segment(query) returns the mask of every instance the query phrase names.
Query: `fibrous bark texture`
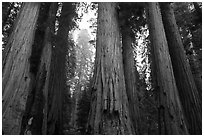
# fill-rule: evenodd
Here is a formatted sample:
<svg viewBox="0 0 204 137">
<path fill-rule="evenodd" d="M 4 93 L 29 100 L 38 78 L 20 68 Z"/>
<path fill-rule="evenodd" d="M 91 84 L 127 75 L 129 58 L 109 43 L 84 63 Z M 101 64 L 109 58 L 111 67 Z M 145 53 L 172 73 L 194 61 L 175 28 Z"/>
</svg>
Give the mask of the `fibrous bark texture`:
<svg viewBox="0 0 204 137">
<path fill-rule="evenodd" d="M 56 16 L 58 5 L 57 3 L 52 3 L 50 9 L 49 13 L 49 17 L 48 22 L 49 20 L 49 25 L 46 30 L 45 43 L 45 47 L 44 47 L 41 59 L 41 68 L 42 68 L 44 64 L 47 72 L 45 84 L 43 91 L 43 95 L 44 95 L 45 102 L 43 110 L 44 115 L 43 116 L 42 130 L 42 134 L 46 135 L 47 133 L 47 128 L 48 110 L 48 95 L 49 89 L 48 91 L 49 86 L 49 82 L 51 73 L 51 65 L 52 49 L 53 43 L 54 43 L 52 38 L 54 34 L 55 28 L 55 22 Z"/>
<path fill-rule="evenodd" d="M 134 132 L 130 117 L 128 108 L 129 108 L 128 100 L 127 98 L 125 84 L 123 68 L 121 48 L 118 23 L 117 14 L 116 7 L 117 9 L 117 3 L 99 3 L 98 22 L 97 34 L 96 57 L 94 75 L 94 80 L 92 89 L 93 89 L 92 97 L 91 110 L 89 117 L 88 132 L 92 134 L 134 134 Z"/>
<path fill-rule="evenodd" d="M 9 49 L 5 57 L 5 65 L 3 69 L 2 84 L 2 92 L 3 90 L 2 99 L 2 114 L 3 116 L 2 121 L 2 125 L 4 134 L 20 134 L 21 123 L 22 117 L 25 110 L 26 101 L 27 99 L 28 93 L 30 89 L 30 85 L 31 77 L 29 71 L 30 66 L 29 62 L 29 58 L 31 54 L 31 49 L 35 32 L 36 21 L 37 21 L 40 5 L 39 3 L 24 3 L 22 10 L 19 17 L 16 22 L 15 26 L 8 43 Z"/>
<path fill-rule="evenodd" d="M 200 99 L 193 77 L 189 64 L 187 61 L 184 50 L 181 38 L 177 27 L 175 18 L 173 10 L 170 4 L 171 3 L 160 3 L 162 16 L 163 21 L 167 39 L 168 43 L 169 51 L 171 57 L 174 73 L 175 78 L 179 93 L 184 112 L 184 114 L 187 120 L 187 126 L 190 134 L 202 134 L 202 107 L 201 109 L 202 102 Z"/>
<path fill-rule="evenodd" d="M 40 52 L 38 49 L 38 54 L 40 54 L 39 61 L 39 66 L 37 70 L 36 72 L 35 70 L 36 76 L 33 85 L 32 92 L 30 92 L 26 105 L 26 111 L 24 115 L 23 120 L 21 134 L 46 134 L 47 124 L 47 112 L 48 92 L 48 88 L 50 73 L 51 56 L 52 52 L 52 44 L 53 40 L 51 38 L 53 37 L 55 26 L 55 17 L 58 5 L 57 3 L 47 3 L 43 6 L 43 10 L 40 11 L 40 16 L 38 20 L 39 25 L 36 33 L 37 35 L 40 31 L 42 34 L 43 40 L 39 42 L 39 36 L 35 37 L 35 41 L 39 46 Z M 39 26 L 44 23 L 48 25 L 47 27 L 39 29 Z M 43 12 L 49 13 L 47 14 L 49 15 L 44 14 Z M 33 121 L 29 123 L 28 121 L 32 121 L 31 120 Z M 32 58 L 37 58 L 33 55 L 34 57 Z M 37 50 L 32 51 L 33 52 Z"/>
<path fill-rule="evenodd" d="M 62 11 L 61 15 L 59 19 L 59 28 L 57 32 L 56 41 L 57 42 L 53 45 L 53 49 L 51 63 L 51 72 L 48 92 L 49 90 L 48 97 L 48 105 L 47 134 L 62 134 L 62 124 L 63 126 L 62 119 L 62 110 L 63 96 L 63 92 L 65 92 L 66 80 L 66 75 L 65 71 L 66 63 L 66 57 L 68 42 L 68 34 L 70 30 L 72 22 L 73 17 L 74 7 L 73 3 L 63 3 Z"/>
<path fill-rule="evenodd" d="M 152 47 L 153 45 L 154 57 L 156 66 L 156 73 L 158 85 L 157 89 L 159 93 L 158 94 L 158 107 L 159 117 L 158 115 L 159 121 L 159 133 L 162 134 L 188 134 L 182 108 L 179 97 L 174 76 L 171 62 L 169 54 L 168 47 L 165 34 L 163 25 L 160 11 L 158 3 L 153 2 L 148 4 L 148 12 L 149 22 L 151 41 Z"/>
<path fill-rule="evenodd" d="M 134 60 L 132 44 L 133 41 L 131 35 L 131 28 L 128 26 L 123 26 L 122 29 L 122 51 L 123 59 L 124 73 L 126 88 L 127 95 L 130 106 L 130 113 L 132 121 L 135 131 L 136 134 L 139 134 L 139 125 L 140 117 L 139 110 L 138 93 L 136 77 L 136 69 L 134 64 Z"/>
</svg>

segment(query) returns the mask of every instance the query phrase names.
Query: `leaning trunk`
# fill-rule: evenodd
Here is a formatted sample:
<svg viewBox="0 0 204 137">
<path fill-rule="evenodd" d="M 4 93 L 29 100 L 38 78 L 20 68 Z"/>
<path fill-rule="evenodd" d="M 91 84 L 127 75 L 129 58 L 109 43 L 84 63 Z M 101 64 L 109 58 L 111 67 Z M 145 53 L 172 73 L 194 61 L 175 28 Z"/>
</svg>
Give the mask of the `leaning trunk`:
<svg viewBox="0 0 204 137">
<path fill-rule="evenodd" d="M 169 54 L 168 47 L 164 30 L 162 20 L 158 3 L 149 3 L 148 12 L 149 19 L 150 35 L 154 53 L 153 52 L 156 65 L 155 66 L 157 71 L 156 73 L 158 84 L 157 90 L 158 90 L 158 101 L 159 123 L 159 128 L 160 126 L 159 133 L 162 134 L 188 134 L 188 133 L 183 115 L 182 107 L 180 101 L 178 94 L 178 89 L 177 91 L 176 83 L 174 78 L 172 66 Z"/>
<path fill-rule="evenodd" d="M 30 87 L 31 75 L 29 71 L 30 66 L 29 62 L 29 58 L 31 54 L 31 47 L 32 47 L 35 30 L 36 23 L 40 7 L 40 3 L 24 3 L 22 10 L 12 33 L 9 41 L 7 46 L 10 47 L 6 55 L 5 60 L 5 65 L 3 69 L 2 84 L 2 92 L 3 90 L 2 99 L 2 113 L 3 117 L 2 120 L 2 124 L 4 134 L 19 134 L 21 125 L 22 117 L 25 110 L 25 106 L 29 90 L 31 90 Z"/>
<path fill-rule="evenodd" d="M 189 63 L 188 63 L 185 55 L 183 46 L 182 42 L 176 23 L 173 10 L 170 4 L 171 3 L 160 3 L 162 16 L 163 21 L 167 39 L 171 58 L 175 77 L 181 101 L 184 111 L 185 116 L 187 120 L 187 126 L 190 134 L 201 134 L 202 132 L 202 111 L 201 107 L 202 103 L 201 99 L 199 96 L 198 91 L 195 84 L 192 73 L 190 69 Z"/>
<path fill-rule="evenodd" d="M 125 83 L 124 76 L 122 61 L 121 45 L 120 42 L 119 29 L 117 17 L 117 3 L 99 3 L 98 19 L 97 38 L 96 53 L 96 57 L 94 75 L 94 80 L 92 90 L 92 102 L 88 125 L 88 132 L 92 134 L 132 134 L 134 133 L 128 109 L 129 107 L 128 101 L 126 93 Z"/>
</svg>

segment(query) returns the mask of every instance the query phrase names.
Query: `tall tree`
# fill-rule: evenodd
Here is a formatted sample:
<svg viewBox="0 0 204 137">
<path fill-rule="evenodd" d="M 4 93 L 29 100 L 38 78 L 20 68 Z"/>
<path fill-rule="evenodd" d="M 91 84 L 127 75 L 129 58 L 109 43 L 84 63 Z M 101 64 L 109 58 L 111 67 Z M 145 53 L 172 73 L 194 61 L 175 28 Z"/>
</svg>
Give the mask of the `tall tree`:
<svg viewBox="0 0 204 137">
<path fill-rule="evenodd" d="M 163 21 L 166 34 L 167 42 L 168 42 L 169 52 L 171 57 L 174 74 L 179 93 L 184 112 L 185 117 L 186 115 L 187 122 L 187 126 L 190 134 L 201 134 L 202 132 L 202 108 L 201 110 L 202 101 L 198 93 L 189 64 L 187 61 L 182 42 L 177 26 L 173 10 L 170 3 L 160 3 L 162 16 Z"/>
<path fill-rule="evenodd" d="M 119 28 L 117 14 L 117 3 L 99 3 L 98 16 L 97 34 L 96 55 L 94 75 L 94 80 L 92 90 L 92 100 L 91 111 L 89 116 L 88 127 L 88 132 L 92 134 L 134 134 L 134 132 L 130 117 L 129 110 L 128 111 L 129 106 L 126 92 L 124 76 L 122 60 L 121 46 L 120 41 Z"/>
<path fill-rule="evenodd" d="M 35 31 L 36 24 L 40 7 L 40 3 L 24 3 L 19 16 L 16 21 L 15 26 L 8 42 L 7 46 L 10 47 L 7 51 L 5 55 L 3 67 L 2 86 L 2 114 L 2 122 L 3 132 L 6 134 L 19 134 L 20 132 L 22 117 L 25 110 L 25 107 L 28 94 L 28 91 L 31 90 L 30 87 L 31 76 L 29 70 L 30 66 L 29 62 L 29 58 L 31 54 L 31 49 L 33 42 Z"/>
<path fill-rule="evenodd" d="M 53 37 L 55 27 L 55 23 L 56 13 L 58 5 L 57 3 L 41 3 L 41 7 L 38 20 L 38 27 L 37 27 L 35 39 L 31 56 L 30 61 L 32 65 L 31 66 L 30 70 L 33 74 L 34 76 L 33 81 L 33 85 L 32 90 L 29 94 L 26 105 L 26 110 L 23 117 L 22 125 L 21 134 L 46 134 L 47 118 L 47 110 L 48 92 L 48 88 L 50 73 L 50 68 L 52 49 L 53 42 L 51 38 Z M 47 27 L 44 27 L 46 23 Z M 33 121 L 29 123 L 28 121 Z"/>
<path fill-rule="evenodd" d="M 51 73 L 48 91 L 49 89 L 48 98 L 48 114 L 47 125 L 48 123 L 47 130 L 47 134 L 62 134 L 62 118 L 62 114 L 63 92 L 65 92 L 66 82 L 66 70 L 65 72 L 66 64 L 66 57 L 68 42 L 68 37 L 67 37 L 69 32 L 72 28 L 74 24 L 73 22 L 73 18 L 75 15 L 75 6 L 74 4 L 69 2 L 70 3 L 62 3 L 62 8 L 61 15 L 59 19 L 59 29 L 58 29 L 54 45 L 53 44 L 53 49 L 51 63 Z"/>
<path fill-rule="evenodd" d="M 74 96 L 73 99 L 74 105 L 73 103 L 73 108 L 71 120 L 71 124 L 76 130 L 77 126 L 77 122 L 76 124 L 78 109 L 78 103 L 79 101 L 82 96 L 82 89 L 84 89 L 92 73 L 92 67 L 93 63 L 92 60 L 93 54 L 91 50 L 92 47 L 90 43 L 89 45 L 90 36 L 87 30 L 85 29 L 81 29 L 78 35 L 76 49 L 76 62 L 75 79 L 74 77 L 75 84 L 75 88 L 73 96 Z"/>
<path fill-rule="evenodd" d="M 169 54 L 168 47 L 165 34 L 163 25 L 160 11 L 158 3 L 152 2 L 153 3 L 148 3 L 148 11 L 150 34 L 151 42 L 153 50 L 153 53 L 155 61 L 155 66 L 157 71 L 156 74 L 158 87 L 157 85 L 158 97 L 158 110 L 159 114 L 158 116 L 159 124 L 159 128 L 160 134 L 188 134 L 188 133 L 185 121 L 183 114 L 182 108 L 179 97 L 174 76 L 171 62 Z"/>
<path fill-rule="evenodd" d="M 134 35 L 128 23 L 125 23 L 123 27 L 122 25 L 122 49 L 123 61 L 124 73 L 126 88 L 127 96 L 130 104 L 132 104 L 129 109 L 130 109 L 131 118 L 133 122 L 133 125 L 135 129 L 136 134 L 139 134 L 139 125 L 140 117 L 139 110 L 138 93 L 136 77 L 136 70 L 134 60 L 132 44 L 133 42 L 133 36 L 131 35 Z M 127 19 L 126 22 L 128 22 Z"/>
<path fill-rule="evenodd" d="M 52 51 L 54 43 L 53 38 L 52 40 L 55 30 L 55 26 L 56 16 L 58 5 L 57 3 L 52 3 L 50 7 L 48 22 L 48 27 L 46 28 L 44 46 L 41 58 L 41 62 L 40 67 L 42 71 L 38 71 L 43 73 L 43 69 L 45 69 L 44 71 L 46 71 L 45 84 L 44 83 L 43 93 L 45 101 L 43 112 L 44 112 L 42 127 L 42 134 L 47 134 L 47 128 L 48 110 L 48 97 L 49 89 L 48 91 L 49 85 L 49 80 L 51 76 L 51 63 Z"/>
</svg>

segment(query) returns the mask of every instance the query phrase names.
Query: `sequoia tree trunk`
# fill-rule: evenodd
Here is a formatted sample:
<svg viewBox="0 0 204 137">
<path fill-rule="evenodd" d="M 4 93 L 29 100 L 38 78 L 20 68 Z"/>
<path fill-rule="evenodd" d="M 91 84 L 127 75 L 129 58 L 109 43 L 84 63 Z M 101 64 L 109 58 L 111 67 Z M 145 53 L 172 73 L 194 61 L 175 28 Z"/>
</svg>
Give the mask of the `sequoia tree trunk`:
<svg viewBox="0 0 204 137">
<path fill-rule="evenodd" d="M 97 38 L 96 51 L 96 57 L 94 75 L 94 80 L 92 90 L 92 102 L 91 109 L 88 122 L 88 132 L 91 134 L 134 134 L 134 130 L 132 124 L 129 113 L 129 106 L 126 92 L 124 76 L 121 48 L 119 30 L 117 14 L 117 3 L 99 3 L 98 18 Z"/>
<path fill-rule="evenodd" d="M 163 25 L 160 11 L 158 3 L 153 2 L 148 4 L 148 14 L 150 33 L 151 43 L 153 47 L 154 55 L 156 66 L 155 66 L 157 71 L 156 73 L 158 85 L 157 89 L 159 93 L 158 94 L 158 102 L 159 122 L 160 126 L 159 133 L 162 134 L 188 134 L 185 121 L 183 114 L 182 108 L 178 94 L 178 91 L 176 85 L 175 78 L 174 78 L 172 66 L 169 54 L 168 47 L 165 34 Z"/>
<path fill-rule="evenodd" d="M 47 134 L 62 134 L 63 127 L 62 116 L 62 110 L 63 96 L 63 92 L 65 92 L 66 80 L 66 74 L 65 70 L 66 66 L 66 55 L 68 47 L 68 36 L 72 23 L 73 16 L 75 11 L 73 3 L 68 2 L 70 3 L 63 3 L 61 15 L 59 19 L 59 28 L 57 32 L 56 41 L 55 45 L 53 45 L 53 49 L 51 63 L 51 74 L 53 75 L 50 75 L 49 87 L 48 92 L 49 90 L 48 97 L 48 105 Z"/>
<path fill-rule="evenodd" d="M 57 3 L 52 3 L 50 8 L 49 17 L 49 25 L 46 30 L 45 43 L 45 47 L 44 47 L 41 59 L 41 69 L 45 63 L 45 68 L 47 73 L 46 75 L 45 84 L 43 89 L 43 93 L 45 101 L 44 107 L 43 110 L 44 113 L 43 118 L 42 130 L 42 134 L 46 135 L 47 133 L 47 128 L 48 110 L 48 94 L 49 90 L 48 89 L 49 85 L 49 81 L 51 73 L 51 62 L 52 52 L 52 48 L 54 44 L 54 42 L 52 38 L 54 34 L 55 28 L 55 24 L 56 16 L 58 5 Z"/>
<path fill-rule="evenodd" d="M 122 27 L 122 51 L 123 59 L 124 73 L 126 88 L 127 95 L 129 103 L 130 105 L 131 103 L 129 110 L 130 108 L 130 113 L 133 124 L 135 131 L 136 134 L 139 134 L 139 125 L 140 117 L 139 110 L 138 93 L 136 77 L 136 69 L 134 64 L 134 60 L 132 44 L 133 41 L 131 35 L 131 28 L 128 26 L 126 25 Z"/>
<path fill-rule="evenodd" d="M 187 120 L 187 127 L 189 131 L 190 134 L 202 134 L 202 101 L 200 97 L 199 96 L 193 77 L 189 64 L 187 61 L 182 42 L 177 26 L 174 14 L 174 12 L 170 4 L 171 3 L 160 3 L 162 16 L 163 21 L 167 39 L 168 43 L 169 51 L 171 57 L 174 73 L 175 78 L 179 93 L 184 112 L 184 114 Z"/>
<path fill-rule="evenodd" d="M 48 88 L 50 73 L 50 69 L 51 59 L 53 40 L 51 39 L 53 36 L 55 28 L 55 23 L 56 13 L 58 5 L 57 3 L 45 3 L 47 4 L 43 6 L 44 10 L 40 12 L 40 16 L 42 20 L 38 20 L 38 24 L 47 23 L 48 27 L 41 29 L 41 33 L 43 30 L 44 34 L 43 39 L 40 44 L 39 42 L 40 47 L 42 51 L 43 52 L 38 52 L 39 55 L 41 53 L 41 57 L 39 59 L 39 65 L 38 72 L 37 72 L 34 84 L 35 84 L 33 88 L 31 93 L 29 95 L 26 105 L 26 111 L 24 115 L 23 120 L 21 134 L 28 134 L 29 131 L 31 135 L 32 134 L 46 134 L 47 120 L 47 112 L 48 92 Z M 48 13 L 48 16 L 44 16 L 44 13 L 41 12 L 45 12 Z M 35 38 L 39 41 L 39 37 Z M 31 121 L 32 118 L 32 122 L 29 123 L 28 121 Z"/>
<path fill-rule="evenodd" d="M 5 57 L 5 62 L 3 70 L 2 83 L 2 93 L 3 91 L 2 98 L 2 126 L 4 134 L 18 134 L 20 133 L 22 117 L 24 112 L 27 98 L 30 87 L 31 75 L 29 71 L 30 66 L 29 62 L 29 58 L 31 54 L 31 49 L 33 42 L 35 31 L 36 24 L 40 7 L 40 3 L 25 3 L 22 7 L 22 12 L 21 10 L 20 15 L 15 24 L 15 26 L 8 43 L 9 49 Z"/>
</svg>

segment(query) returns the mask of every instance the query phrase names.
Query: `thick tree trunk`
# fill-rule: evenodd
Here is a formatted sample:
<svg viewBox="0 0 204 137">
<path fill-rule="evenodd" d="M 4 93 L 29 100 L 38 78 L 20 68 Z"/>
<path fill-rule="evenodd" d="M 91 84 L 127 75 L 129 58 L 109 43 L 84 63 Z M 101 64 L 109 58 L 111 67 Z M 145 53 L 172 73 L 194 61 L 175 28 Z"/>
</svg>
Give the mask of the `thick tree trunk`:
<svg viewBox="0 0 204 137">
<path fill-rule="evenodd" d="M 71 4 L 73 3 L 63 3 L 62 11 L 61 15 L 59 19 L 59 29 L 57 32 L 56 41 L 57 41 L 56 45 L 54 45 L 52 54 L 51 65 L 51 73 L 49 85 L 48 104 L 48 121 L 47 134 L 62 134 L 63 127 L 62 116 L 62 110 L 63 96 L 63 92 L 65 92 L 66 80 L 66 75 L 65 71 L 66 65 L 66 57 L 68 42 L 68 37 L 67 37 L 71 27 L 74 11 L 74 5 Z"/>
<path fill-rule="evenodd" d="M 129 108 L 128 100 L 127 98 L 125 84 L 123 68 L 121 48 L 118 22 L 117 17 L 117 13 L 116 9 L 117 7 L 117 3 L 99 3 L 98 20 L 97 36 L 96 55 L 96 59 L 95 64 L 93 88 L 92 99 L 91 111 L 89 117 L 88 128 L 88 132 L 92 134 L 134 134 L 134 130 L 131 121 L 128 108 Z"/>
<path fill-rule="evenodd" d="M 56 14 L 58 5 L 57 3 L 52 3 L 51 6 L 48 2 L 47 4 L 48 5 L 43 8 L 47 8 L 47 9 L 43 11 L 48 13 L 47 19 L 44 17 L 48 25 L 45 29 L 44 39 L 42 42 L 43 47 L 42 54 L 40 59 L 39 70 L 38 70 L 35 82 L 34 92 L 34 96 L 33 103 L 31 107 L 30 114 L 29 119 L 33 118 L 32 119 L 32 123 L 28 126 L 30 126 L 30 130 L 32 134 L 46 134 L 47 132 L 47 113 L 48 93 L 48 87 L 50 75 L 51 58 L 52 52 L 52 48 L 53 42 L 52 38 L 54 34 Z"/>
<path fill-rule="evenodd" d="M 47 103 L 48 85 L 50 73 L 50 65 L 52 49 L 52 40 L 51 38 L 54 33 L 55 25 L 55 20 L 57 8 L 58 4 L 56 3 L 46 3 L 41 9 L 39 14 L 40 14 L 38 21 L 38 25 L 39 25 L 36 32 L 36 36 L 40 31 L 42 34 L 35 37 L 35 45 L 33 45 L 33 46 L 37 45 L 33 51 L 31 52 L 36 52 L 36 50 L 37 46 L 42 50 L 40 52 L 38 49 L 38 66 L 36 62 L 35 65 L 40 67 L 34 67 L 37 68 L 36 73 L 32 90 L 29 94 L 26 105 L 26 110 L 23 117 L 22 125 L 21 130 L 21 134 L 46 134 L 46 131 L 47 121 L 45 125 L 45 122 L 47 118 Z M 45 28 L 40 28 L 43 23 L 49 25 Z M 37 59 L 36 54 L 34 57 L 34 54 L 30 57 Z M 40 40 L 38 39 L 40 35 L 44 39 Z M 33 121 L 29 123 L 28 121 Z M 49 14 L 44 14 L 47 13 Z"/>
<path fill-rule="evenodd" d="M 202 101 L 199 96 L 193 77 L 190 67 L 185 55 L 183 46 L 182 42 L 176 23 L 173 10 L 170 4 L 171 3 L 160 3 L 162 16 L 163 21 L 167 39 L 168 43 L 169 51 L 171 57 L 174 73 L 175 78 L 179 93 L 184 112 L 184 114 L 187 120 L 187 126 L 190 134 L 202 134 Z"/>
<path fill-rule="evenodd" d="M 130 113 L 132 121 L 133 121 L 133 125 L 135 129 L 135 133 L 138 134 L 139 134 L 139 125 L 140 117 L 139 110 L 138 93 L 136 77 L 136 69 L 134 64 L 134 60 L 132 44 L 133 41 L 131 37 L 131 29 L 129 26 L 125 26 L 123 27 L 122 28 L 122 51 L 123 59 L 124 73 L 126 88 L 127 95 L 129 103 L 130 105 L 131 103 L 129 110 L 130 108 Z"/>
<path fill-rule="evenodd" d="M 154 55 L 156 66 L 155 66 L 157 71 L 156 73 L 158 84 L 158 110 L 159 114 L 160 134 L 188 134 L 183 114 L 182 108 L 178 94 L 176 83 L 174 78 L 172 66 L 169 54 L 168 47 L 164 30 L 162 20 L 158 3 L 157 3 L 151 2 L 153 3 L 149 3 L 148 12 L 149 22 L 151 41 L 153 47 Z"/>
<path fill-rule="evenodd" d="M 51 63 L 51 74 L 53 75 L 50 75 L 49 85 L 48 92 L 49 90 L 48 97 L 48 110 L 47 129 L 47 134 L 61 134 L 61 128 L 62 108 L 62 100 L 63 102 L 62 93 L 63 91 L 65 86 L 64 79 L 65 75 L 64 71 L 65 67 L 65 56 L 66 50 L 63 51 L 63 48 L 60 52 L 60 48 L 54 47 L 56 48 L 53 48 Z"/>
<path fill-rule="evenodd" d="M 8 43 L 11 45 L 9 51 L 6 56 L 5 61 L 5 65 L 3 70 L 2 83 L 2 92 L 3 90 L 2 99 L 2 114 L 3 116 L 2 121 L 2 125 L 4 134 L 18 134 L 20 133 L 22 117 L 25 110 L 26 101 L 27 99 L 28 93 L 30 89 L 30 84 L 31 78 L 29 70 L 30 66 L 29 62 L 29 58 L 31 54 L 31 47 L 32 47 L 35 30 L 36 23 L 40 7 L 40 3 L 25 3 L 22 8 L 22 10 L 12 34 Z"/>
</svg>

